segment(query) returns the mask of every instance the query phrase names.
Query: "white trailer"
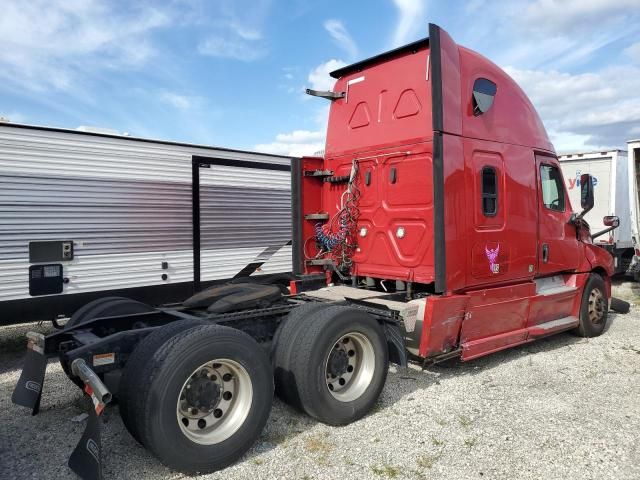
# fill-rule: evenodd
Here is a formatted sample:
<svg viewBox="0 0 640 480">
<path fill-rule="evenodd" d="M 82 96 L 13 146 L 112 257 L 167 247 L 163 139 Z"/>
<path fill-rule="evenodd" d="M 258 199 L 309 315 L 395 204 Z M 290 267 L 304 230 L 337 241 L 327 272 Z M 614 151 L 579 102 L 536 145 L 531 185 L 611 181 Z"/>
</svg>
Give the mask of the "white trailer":
<svg viewBox="0 0 640 480">
<path fill-rule="evenodd" d="M 608 233 L 596 238 L 594 242 L 604 247 L 613 255 L 616 267 L 616 273 L 632 275 L 633 271 L 634 243 L 632 236 L 632 226 L 634 219 L 631 213 L 633 210 L 637 211 L 637 200 L 632 203 L 632 197 L 630 189 L 628 153 L 623 150 L 616 149 L 612 150 L 566 154 L 558 157 L 562 168 L 572 206 L 575 208 L 580 206 L 580 175 L 587 173 L 592 175 L 594 183 L 595 207 L 584 217 L 591 227 L 592 234 L 607 228 L 603 222 L 603 217 L 611 215 L 619 216 L 620 222 L 619 227 Z"/>
<path fill-rule="evenodd" d="M 106 294 L 122 295 L 154 304 L 181 300 L 190 294 L 195 276 L 204 283 L 226 280 L 238 276 L 287 272 L 291 271 L 290 158 L 258 153 L 81 131 L 0 123 L 0 323 L 46 319 L 69 314 L 88 301 Z M 197 190 L 191 187 L 194 177 L 199 179 Z"/>
<path fill-rule="evenodd" d="M 636 280 L 640 280 L 640 139 L 628 141 L 628 175 L 630 199 L 631 234 L 634 250 L 631 270 Z"/>
</svg>

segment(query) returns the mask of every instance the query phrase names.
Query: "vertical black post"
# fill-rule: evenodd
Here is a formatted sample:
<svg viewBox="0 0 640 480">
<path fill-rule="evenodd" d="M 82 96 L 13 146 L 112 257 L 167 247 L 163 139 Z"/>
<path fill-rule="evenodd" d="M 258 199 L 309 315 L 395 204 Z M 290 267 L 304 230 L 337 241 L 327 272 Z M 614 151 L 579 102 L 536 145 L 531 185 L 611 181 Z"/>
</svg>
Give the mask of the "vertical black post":
<svg viewBox="0 0 640 480">
<path fill-rule="evenodd" d="M 302 178 L 302 160 L 299 158 L 293 158 L 291 161 L 291 197 L 292 213 L 291 217 L 292 221 L 292 273 L 297 276 L 304 274 L 303 265 L 304 260 L 303 247 L 304 249 L 302 234 L 302 217 L 303 219 L 302 208 L 301 186 Z"/>
<path fill-rule="evenodd" d="M 444 128 L 443 87 L 441 58 L 442 56 L 440 40 L 440 28 L 434 24 L 429 24 L 430 68 L 431 81 L 433 144 L 432 168 L 433 180 L 434 212 L 434 258 L 435 280 L 435 293 L 443 293 L 446 289 L 446 276 L 445 223 L 444 217 L 445 213 L 444 188 L 444 147 L 443 132 Z"/>
<path fill-rule="evenodd" d="M 200 292 L 200 286 L 201 276 L 200 269 L 201 265 L 200 248 L 200 194 L 199 173 L 200 163 L 197 159 L 192 159 L 192 231 L 193 237 L 192 241 L 193 253 L 193 287 L 194 293 Z"/>
</svg>

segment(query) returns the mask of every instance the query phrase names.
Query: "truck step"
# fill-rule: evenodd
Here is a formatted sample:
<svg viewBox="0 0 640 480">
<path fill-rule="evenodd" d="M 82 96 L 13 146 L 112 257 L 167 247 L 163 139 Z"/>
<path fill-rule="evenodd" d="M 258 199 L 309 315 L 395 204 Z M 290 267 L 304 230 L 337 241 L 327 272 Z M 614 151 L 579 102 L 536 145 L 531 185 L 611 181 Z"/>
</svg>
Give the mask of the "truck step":
<svg viewBox="0 0 640 480">
<path fill-rule="evenodd" d="M 579 322 L 578 316 L 568 316 L 562 318 L 529 327 L 528 328 L 529 336 L 542 336 L 561 331 L 577 326 Z"/>
<path fill-rule="evenodd" d="M 577 292 L 577 287 L 565 284 L 563 277 L 560 275 L 555 275 L 557 276 L 543 278 L 535 280 L 536 286 L 536 294 L 540 296 L 547 296 Z"/>
<path fill-rule="evenodd" d="M 564 293 L 573 293 L 579 289 L 575 287 L 563 285 L 559 285 L 561 286 L 556 286 L 548 288 L 540 289 L 537 293 L 539 295 L 546 296 L 559 294 Z"/>
</svg>

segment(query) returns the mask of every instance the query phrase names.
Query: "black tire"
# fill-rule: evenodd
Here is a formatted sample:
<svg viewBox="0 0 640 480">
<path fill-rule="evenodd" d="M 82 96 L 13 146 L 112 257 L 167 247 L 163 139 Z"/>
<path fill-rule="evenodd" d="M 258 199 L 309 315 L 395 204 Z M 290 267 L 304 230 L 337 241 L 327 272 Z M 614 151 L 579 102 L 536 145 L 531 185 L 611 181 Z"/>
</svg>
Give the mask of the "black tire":
<svg viewBox="0 0 640 480">
<path fill-rule="evenodd" d="M 211 472 L 226 467 L 240 458 L 252 445 L 259 436 L 269 416 L 273 397 L 273 386 L 272 373 L 267 355 L 253 339 L 241 331 L 219 325 L 206 325 L 192 328 L 176 335 L 159 348 L 150 360 L 151 367 L 149 376 L 140 380 L 138 395 L 145 397 L 147 401 L 140 403 L 136 402 L 135 415 L 143 419 L 139 436 L 145 439 L 145 446 L 168 467 L 187 474 Z M 251 383 L 251 401 L 246 403 L 248 410 L 236 429 L 231 431 L 227 437 L 213 444 L 196 443 L 184 433 L 177 416 L 177 403 L 184 385 L 200 367 L 215 359 L 228 359 L 240 366 Z M 240 386 L 235 398 L 241 399 L 239 391 L 248 392 Z M 146 405 L 143 412 L 140 405 Z"/>
<path fill-rule="evenodd" d="M 170 339 L 179 333 L 199 325 L 208 324 L 204 320 L 187 319 L 173 322 L 159 328 L 148 335 L 137 345 L 129 357 L 122 374 L 117 395 L 120 408 L 120 415 L 125 426 L 130 433 L 139 443 L 144 444 L 144 440 L 140 435 L 141 418 L 135 416 L 135 411 L 145 411 L 145 405 L 134 406 L 134 402 L 143 402 L 147 399 L 137 394 L 142 379 L 150 375 L 153 364 L 150 360 L 159 348 Z"/>
<path fill-rule="evenodd" d="M 606 296 L 606 288 L 605 283 L 601 276 L 597 274 L 591 274 L 585 285 L 580 308 L 579 325 L 572 333 L 582 337 L 594 337 L 602 334 L 606 325 L 608 309 L 608 300 Z"/>
<path fill-rule="evenodd" d="M 618 313 L 625 314 L 629 313 L 630 309 L 630 303 L 625 301 L 624 300 L 612 297 L 611 300 L 610 306 L 610 310 L 612 310 Z"/>
<path fill-rule="evenodd" d="M 304 409 L 309 415 L 322 422 L 332 425 L 343 425 L 353 422 L 368 413 L 377 400 L 384 386 L 389 364 L 386 338 L 382 326 L 367 313 L 357 309 L 343 306 L 333 306 L 316 312 L 310 320 L 305 323 L 292 347 L 290 362 L 299 397 Z M 327 382 L 331 352 L 340 345 L 340 341 L 350 342 L 359 337 L 366 340 L 373 357 L 361 354 L 363 359 L 368 357 L 371 374 L 370 378 L 364 373 L 364 380 L 353 384 L 366 369 L 362 367 L 366 362 L 356 367 L 350 380 L 340 388 L 344 388 L 342 395 L 350 393 L 349 389 L 361 386 L 362 390 L 351 391 L 358 396 L 352 398 L 339 400 L 336 396 L 339 392 L 332 392 Z M 354 353 L 356 359 L 359 353 Z M 350 349 L 348 355 L 352 355 Z"/>
<path fill-rule="evenodd" d="M 328 307 L 325 303 L 309 303 L 300 306 L 291 311 L 281 322 L 274 336 L 272 344 L 272 362 L 274 373 L 275 392 L 284 402 L 297 409 L 303 411 L 296 387 L 296 383 L 290 365 L 291 350 L 297 341 L 297 337 L 303 324 L 317 312 Z"/>
<path fill-rule="evenodd" d="M 63 328 L 67 330 L 81 323 L 95 318 L 148 312 L 153 310 L 153 308 L 143 303 L 123 297 L 106 297 L 103 299 L 98 299 L 88 303 L 76 312 Z M 63 370 L 69 379 L 81 388 L 84 388 L 83 381 L 71 373 L 70 366 L 61 357 L 60 362 Z"/>
</svg>

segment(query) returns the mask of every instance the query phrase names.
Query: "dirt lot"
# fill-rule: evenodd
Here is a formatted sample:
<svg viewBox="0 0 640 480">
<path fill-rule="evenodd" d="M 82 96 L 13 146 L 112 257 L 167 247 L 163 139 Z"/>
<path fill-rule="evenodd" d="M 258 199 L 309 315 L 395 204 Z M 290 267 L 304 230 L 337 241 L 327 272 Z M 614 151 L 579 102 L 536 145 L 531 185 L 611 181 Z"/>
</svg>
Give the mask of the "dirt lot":
<svg viewBox="0 0 640 480">
<path fill-rule="evenodd" d="M 606 334 L 595 339 L 580 339 L 566 333 L 465 364 L 424 370 L 412 366 L 406 373 L 392 370 L 376 410 L 362 420 L 343 428 L 332 428 L 313 421 L 276 400 L 270 420 L 259 441 L 241 461 L 226 470 L 202 477 L 208 479 L 331 479 L 390 478 L 441 479 L 640 479 L 640 307 L 625 315 L 611 314 Z M 65 464 L 85 425 L 71 420 L 88 406 L 80 391 L 67 380 L 56 361 L 49 364 L 40 416 L 35 417 L 10 402 L 11 393 L 20 371 L 23 353 L 0 353 L 0 478 L 75 478 Z M 174 479 L 183 477 L 166 469 L 130 437 L 123 426 L 115 406 L 109 410 L 103 432 L 105 479 Z M 10 332 L 22 334 L 20 327 L 0 330 L 2 352 L 11 350 Z"/>
</svg>

